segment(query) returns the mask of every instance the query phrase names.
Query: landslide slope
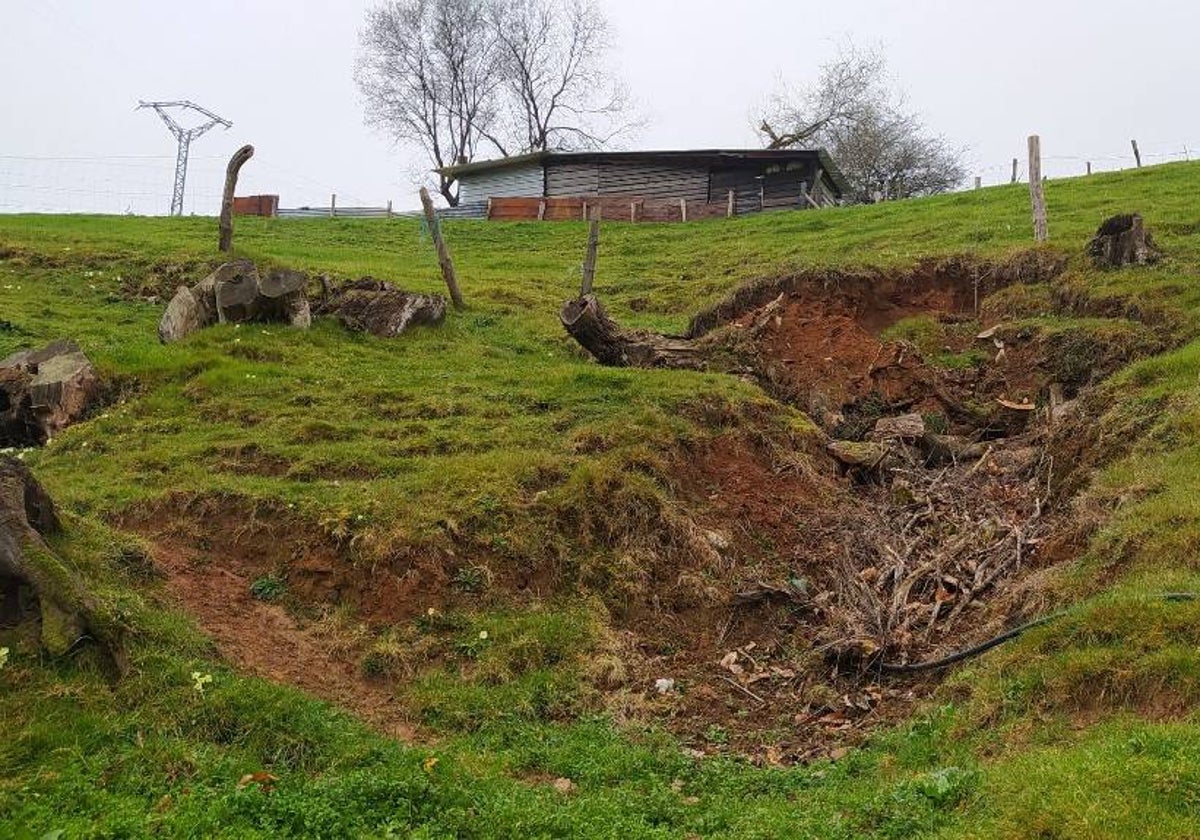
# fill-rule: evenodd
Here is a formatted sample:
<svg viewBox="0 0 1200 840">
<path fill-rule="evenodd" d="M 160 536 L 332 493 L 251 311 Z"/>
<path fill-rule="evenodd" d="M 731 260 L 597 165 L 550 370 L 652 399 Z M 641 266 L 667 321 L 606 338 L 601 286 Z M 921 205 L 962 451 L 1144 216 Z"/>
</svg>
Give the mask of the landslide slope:
<svg viewBox="0 0 1200 840">
<path fill-rule="evenodd" d="M 353 335 L 326 321 L 301 334 L 275 326 L 220 326 L 166 348 L 155 340 L 164 295 L 217 263 L 211 219 L 0 218 L 0 353 L 70 336 L 98 363 L 111 386 L 108 404 L 42 449 L 21 453 L 62 506 L 67 528 L 55 547 L 130 626 L 132 673 L 114 685 L 86 643 L 64 660 L 45 660 L 20 627 L 0 637 L 11 653 L 0 671 L 0 834 L 80 836 L 1193 836 L 1200 799 L 1198 604 L 1160 595 L 1198 591 L 1200 351 L 1200 225 L 1192 207 L 1200 166 L 1178 165 L 1048 184 L 1052 243 L 1038 258 L 1063 266 L 996 289 L 985 284 L 990 268 L 1028 260 L 1027 195 L 1007 187 L 891 205 L 668 226 L 606 227 L 596 290 L 622 324 L 676 332 L 751 281 L 773 292 L 799 288 L 789 277 L 853 277 L 821 297 L 763 298 L 730 319 L 762 327 L 763 368 L 744 375 L 601 369 L 563 335 L 556 314 L 577 283 L 582 224 L 447 224 L 470 309 L 391 342 Z M 439 288 L 432 250 L 414 222 L 241 220 L 240 255 L 344 279 L 370 274 L 421 292 Z M 906 543 L 930 561 L 986 516 L 1024 533 L 1035 511 L 1034 550 L 1005 572 L 1006 587 L 970 607 L 960 577 L 910 583 L 904 599 L 933 612 L 887 637 L 863 618 L 880 595 L 881 558 Z M 843 474 L 824 452 L 829 435 L 860 442 L 877 419 L 910 411 L 947 433 L 1037 456 L 1017 469 L 987 460 L 950 493 L 927 464 L 899 464 L 905 483 Z M 1054 608 L 1062 616 L 943 678 L 886 679 L 869 669 L 870 643 L 895 656 L 933 656 Z M 1140 210 L 1168 257 L 1157 267 L 1099 274 L 1081 252 L 1104 216 Z M 998 396 L 1039 400 L 1053 383 L 1077 400 L 1072 424 L 1054 429 L 996 424 Z M 956 267 L 914 298 L 841 294 L 864 278 L 924 277 L 920 265 Z M 1006 346 L 1003 361 L 974 332 L 994 325 Z M 898 514 L 928 504 L 944 527 Z M 964 556 L 956 569 L 993 561 Z"/>
</svg>

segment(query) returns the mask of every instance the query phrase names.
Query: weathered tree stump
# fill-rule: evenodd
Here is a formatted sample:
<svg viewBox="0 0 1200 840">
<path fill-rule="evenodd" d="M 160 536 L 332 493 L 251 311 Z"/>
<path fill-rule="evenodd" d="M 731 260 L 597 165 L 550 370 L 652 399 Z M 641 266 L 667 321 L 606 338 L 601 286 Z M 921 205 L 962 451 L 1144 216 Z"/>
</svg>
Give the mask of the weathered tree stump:
<svg viewBox="0 0 1200 840">
<path fill-rule="evenodd" d="M 68 425 L 81 419 L 96 401 L 101 391 L 101 382 L 95 368 L 74 342 L 62 339 L 40 349 L 20 351 L 0 361 L 0 447 L 41 445 Z"/>
<path fill-rule="evenodd" d="M 218 323 L 238 323 L 256 321 L 285 323 L 298 328 L 308 328 L 311 324 L 311 313 L 306 291 L 308 277 L 304 273 L 274 267 L 261 274 L 249 260 L 237 260 L 223 264 L 193 287 L 180 287 L 168 305 L 159 325 L 159 338 L 165 343 L 177 341 L 202 328 Z"/>
<path fill-rule="evenodd" d="M 705 347 L 694 341 L 666 336 L 648 331 L 623 329 L 611 319 L 598 299 L 592 293 L 567 301 L 561 307 L 560 320 L 567 332 L 602 364 L 610 366 L 657 367 L 700 370 L 708 368 L 709 354 Z"/>
<path fill-rule="evenodd" d="M 412 326 L 440 324 L 444 319 L 446 310 L 446 299 L 440 295 L 431 295 L 406 292 L 386 282 L 368 277 L 346 283 L 327 293 L 316 307 L 317 314 L 332 316 L 348 329 L 370 333 L 379 337 L 389 338 L 397 336 Z"/>
<path fill-rule="evenodd" d="M 119 673 L 129 670 L 123 643 L 124 629 L 118 619 L 88 592 L 76 573 L 55 554 L 44 539 L 61 528 L 53 502 L 25 465 L 15 459 L 2 457 L 0 463 L 0 624 L 10 626 L 23 620 L 21 589 L 27 589 L 36 600 L 42 645 L 53 655 L 64 655 L 88 638 L 97 641 L 110 656 Z"/>
<path fill-rule="evenodd" d="M 1138 214 L 1112 216 L 1102 224 L 1088 246 L 1088 252 L 1096 266 L 1103 268 L 1118 268 L 1129 265 L 1145 265 L 1154 263 L 1161 258 L 1161 252 L 1156 248 L 1150 235 L 1145 229 L 1142 217 Z"/>
</svg>

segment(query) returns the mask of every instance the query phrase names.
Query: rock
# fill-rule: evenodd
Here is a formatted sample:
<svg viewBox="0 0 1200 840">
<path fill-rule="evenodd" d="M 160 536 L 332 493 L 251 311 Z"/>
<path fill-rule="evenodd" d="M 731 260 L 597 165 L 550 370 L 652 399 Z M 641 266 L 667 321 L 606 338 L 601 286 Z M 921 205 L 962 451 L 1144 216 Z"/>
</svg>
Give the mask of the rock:
<svg viewBox="0 0 1200 840">
<path fill-rule="evenodd" d="M 330 314 L 349 329 L 367 332 L 383 338 L 395 337 L 414 325 L 434 325 L 444 321 L 446 302 L 444 296 L 404 292 L 389 283 L 367 277 L 341 285 L 317 306 L 317 314 Z"/>
<path fill-rule="evenodd" d="M 911 413 L 893 417 L 883 417 L 878 420 L 870 437 L 874 441 L 882 441 L 898 439 L 913 440 L 921 438 L 925 433 L 925 421 L 920 413 Z"/>
<path fill-rule="evenodd" d="M 39 350 L 19 351 L 0 362 L 0 446 L 19 446 L 40 445 L 66 427 L 82 418 L 98 398 L 101 387 L 100 379 L 91 363 L 74 342 L 64 340 L 54 342 Z"/>
<path fill-rule="evenodd" d="M 675 680 L 672 678 L 660 678 L 655 680 L 655 688 L 658 693 L 664 695 L 673 692 L 675 688 Z"/>
<path fill-rule="evenodd" d="M 835 441 L 827 445 L 827 451 L 840 463 L 845 466 L 850 467 L 873 469 L 881 465 L 890 452 L 887 446 L 875 442 Z"/>
<path fill-rule="evenodd" d="M 1147 265 L 1158 261 L 1163 256 L 1155 246 L 1149 233 L 1145 230 L 1142 217 L 1136 213 L 1110 217 L 1102 224 L 1086 249 L 1096 265 L 1102 268 L 1118 268 L 1128 265 Z"/>
</svg>

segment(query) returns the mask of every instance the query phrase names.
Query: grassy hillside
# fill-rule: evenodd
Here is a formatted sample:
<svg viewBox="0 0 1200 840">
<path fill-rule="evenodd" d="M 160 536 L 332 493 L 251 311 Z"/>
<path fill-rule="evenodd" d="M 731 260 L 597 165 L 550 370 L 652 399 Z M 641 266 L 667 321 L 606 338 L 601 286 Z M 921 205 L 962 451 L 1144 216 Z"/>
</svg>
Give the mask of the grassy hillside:
<svg viewBox="0 0 1200 840">
<path fill-rule="evenodd" d="M 585 231 L 581 224 L 446 224 L 470 308 L 392 342 L 354 335 L 326 321 L 303 333 L 262 325 L 218 326 L 167 348 L 154 335 L 164 296 L 218 263 L 213 220 L 94 217 L 0 217 L 0 353 L 72 336 L 116 386 L 114 402 L 25 459 L 63 507 L 69 528 L 56 547 L 134 630 L 134 674 L 111 687 L 91 652 L 51 661 L 27 639 L 0 637 L 12 651 L 0 674 L 0 835 L 22 837 L 258 836 L 339 837 L 1190 837 L 1200 832 L 1200 602 L 1163 600 L 1161 592 L 1200 591 L 1194 551 L 1200 540 L 1200 340 L 1199 166 L 1181 164 L 1047 184 L 1052 249 L 1070 256 L 1067 273 L 1026 293 L 1034 302 L 1017 326 L 1034 334 L 1124 336 L 1147 325 L 1175 349 L 1134 363 L 1091 391 L 1084 461 L 1105 465 L 1075 503 L 1074 547 L 1025 586 L 1068 614 L 955 672 L 910 719 L 815 764 L 781 767 L 763 757 L 791 716 L 731 745 L 720 725 L 684 742 L 663 730 L 670 714 L 637 673 L 613 677 L 630 659 L 624 646 L 680 551 L 678 523 L 698 509 L 676 478 L 689 454 L 736 433 L 755 436 L 805 469 L 817 435 L 809 419 L 746 381 L 722 374 L 605 369 L 585 358 L 558 326 L 558 306 L 576 287 Z M 1028 193 L 1006 187 L 906 203 L 676 225 L 606 226 L 596 289 L 622 324 L 672 331 L 747 280 L 836 265 L 906 268 L 921 260 L 966 254 L 1000 261 L 1029 246 Z M 221 654 L 192 623 L 170 583 L 212 577 L 214 598 L 249 595 L 216 584 L 231 557 L 320 644 L 343 651 L 352 668 L 386 686 L 351 704 L 363 720 L 289 688 L 250 676 L 252 637 L 219 638 Z M 368 274 L 417 291 L 439 290 L 436 259 L 416 222 L 237 220 L 240 254 L 342 279 Z M 1168 257 L 1156 267 L 1099 274 L 1086 265 L 1081 249 L 1104 216 L 1139 210 Z M 164 585 L 145 551 L 169 550 L 174 563 Z M 406 584 L 394 591 L 372 591 L 383 570 Z"/>
</svg>

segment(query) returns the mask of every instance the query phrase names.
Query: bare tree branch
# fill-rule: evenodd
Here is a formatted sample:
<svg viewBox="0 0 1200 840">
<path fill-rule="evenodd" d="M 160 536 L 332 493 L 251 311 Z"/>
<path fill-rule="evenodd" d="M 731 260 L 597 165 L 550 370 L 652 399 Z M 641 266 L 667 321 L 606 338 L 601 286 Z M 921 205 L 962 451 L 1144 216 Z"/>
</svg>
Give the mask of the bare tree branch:
<svg viewBox="0 0 1200 840">
<path fill-rule="evenodd" d="M 904 110 L 902 98 L 889 87 L 885 60 L 877 50 L 863 50 L 851 44 L 844 47 L 837 58 L 821 67 L 816 81 L 811 87 L 781 90 L 763 112 L 758 127 L 768 149 L 783 149 L 803 144 L 828 149 L 851 185 L 850 201 L 866 202 L 887 198 L 903 198 L 949 191 L 966 177 L 961 162 L 961 151 L 950 146 L 944 138 L 929 135 L 917 116 Z"/>
</svg>

